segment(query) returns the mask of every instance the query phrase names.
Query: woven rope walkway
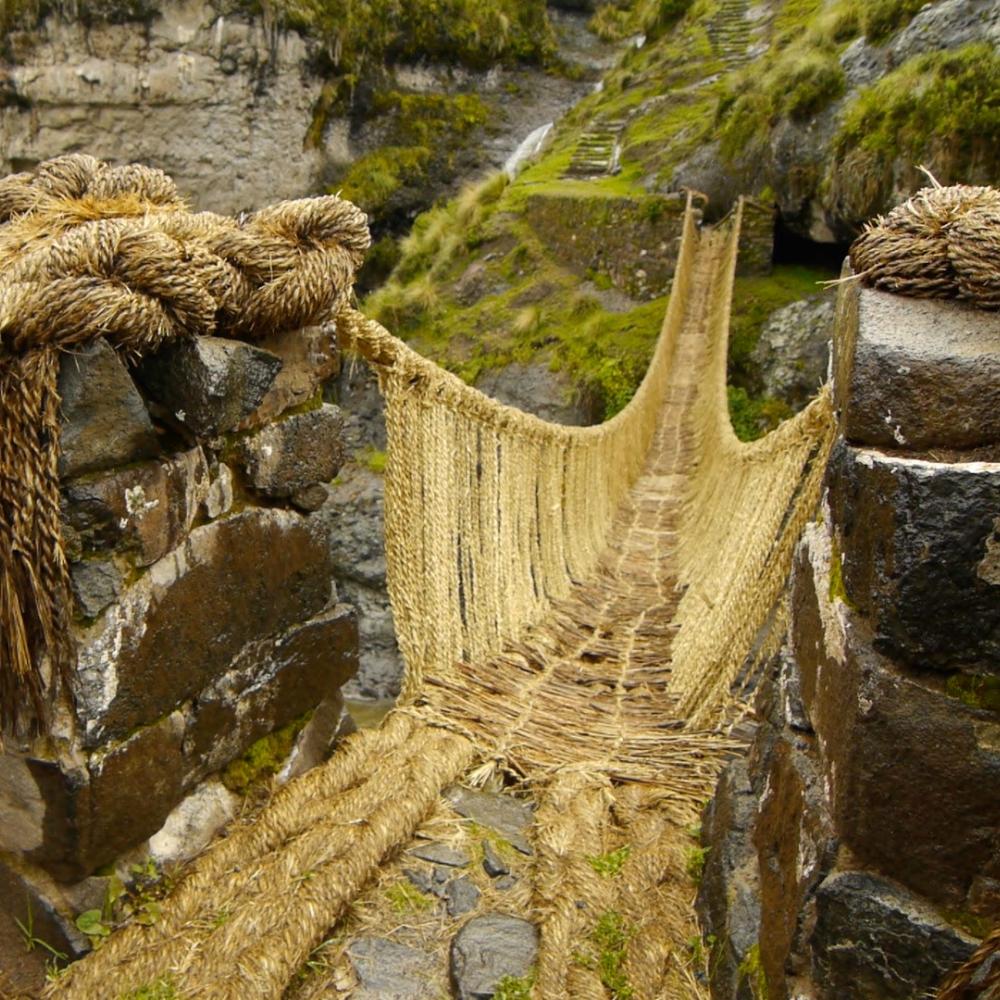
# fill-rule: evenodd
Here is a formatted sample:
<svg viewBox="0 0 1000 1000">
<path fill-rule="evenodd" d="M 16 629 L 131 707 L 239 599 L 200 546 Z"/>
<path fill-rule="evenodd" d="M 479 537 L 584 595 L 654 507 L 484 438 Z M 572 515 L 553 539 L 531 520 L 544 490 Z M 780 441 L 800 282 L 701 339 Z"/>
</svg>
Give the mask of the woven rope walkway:
<svg viewBox="0 0 1000 1000">
<path fill-rule="evenodd" d="M 816 503 L 833 427 L 828 394 L 760 443 L 740 445 L 729 425 L 725 391 L 728 314 L 740 222 L 699 235 L 690 206 L 670 306 L 650 371 L 631 405 L 599 428 L 559 428 L 490 401 L 426 361 L 358 313 L 342 313 L 342 336 L 376 367 L 387 403 L 390 459 L 387 474 L 387 542 L 393 606 L 408 671 L 405 698 L 379 729 L 351 736 L 330 762 L 285 787 L 254 823 L 237 828 L 192 865 L 154 926 L 124 929 L 50 988 L 48 997 L 120 997 L 167 976 L 180 996 L 232 1000 L 278 998 L 364 886 L 434 809 L 443 787 L 469 774 L 500 770 L 517 775 L 537 798 L 532 918 L 542 930 L 535 994 L 543 999 L 605 997 L 598 971 L 576 960 L 601 914 L 615 911 L 630 927 L 626 968 L 636 999 L 698 995 L 683 955 L 694 930 L 685 862 L 688 833 L 732 744 L 724 726 L 735 712 L 731 688 L 740 669 L 764 659 L 781 631 L 774 624 L 795 541 Z M 587 859 L 627 843 L 632 850 L 618 879 L 600 879 Z"/>
</svg>

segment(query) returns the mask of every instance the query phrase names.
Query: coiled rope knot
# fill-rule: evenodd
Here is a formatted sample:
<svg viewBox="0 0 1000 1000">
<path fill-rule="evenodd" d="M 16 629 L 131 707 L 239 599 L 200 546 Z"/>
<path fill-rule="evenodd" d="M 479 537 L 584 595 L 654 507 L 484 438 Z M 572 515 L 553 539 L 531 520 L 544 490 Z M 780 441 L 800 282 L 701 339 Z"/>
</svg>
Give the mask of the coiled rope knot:
<svg viewBox="0 0 1000 1000">
<path fill-rule="evenodd" d="M 960 186 L 928 188 L 869 225 L 851 248 L 850 259 L 854 271 L 864 283 L 883 290 L 916 297 L 963 299 L 982 309 L 1000 309 L 1000 192 L 991 187 Z"/>
<path fill-rule="evenodd" d="M 68 640 L 68 570 L 61 543 L 57 465 L 59 439 L 58 352 L 103 338 L 128 354 L 142 354 L 173 339 L 209 335 L 253 339 L 332 318 L 343 308 L 370 241 L 366 216 L 353 204 L 331 196 L 283 202 L 237 220 L 208 213 L 189 213 L 167 174 L 138 164 L 112 167 L 89 156 L 71 155 L 48 161 L 33 171 L 0 179 L 0 731 L 42 725 L 51 696 L 41 663 L 51 660 L 54 676 L 66 676 L 72 655 Z"/>
</svg>

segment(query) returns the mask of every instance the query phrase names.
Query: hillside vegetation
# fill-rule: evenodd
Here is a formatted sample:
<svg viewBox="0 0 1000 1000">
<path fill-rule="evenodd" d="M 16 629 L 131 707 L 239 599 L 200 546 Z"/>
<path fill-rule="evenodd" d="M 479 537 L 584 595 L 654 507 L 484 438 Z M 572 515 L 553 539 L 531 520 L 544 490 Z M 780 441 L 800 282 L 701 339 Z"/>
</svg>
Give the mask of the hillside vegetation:
<svg viewBox="0 0 1000 1000">
<path fill-rule="evenodd" d="M 644 372 L 665 306 L 664 287 L 637 294 L 608 264 L 613 255 L 630 254 L 629 269 L 644 269 L 652 223 L 661 219 L 665 239 L 672 238 L 670 193 L 699 175 L 692 162 L 724 176 L 723 194 L 747 193 L 767 202 L 840 206 L 831 227 L 842 234 L 924 182 L 915 165 L 928 162 L 946 183 L 995 171 L 1000 144 L 999 58 L 988 44 L 974 42 L 909 58 L 869 86 L 850 90 L 840 59 L 850 43 L 882 46 L 924 6 L 911 0 L 789 0 L 772 4 L 772 18 L 759 23 L 732 17 L 739 4 L 717 0 L 617 0 L 598 9 L 591 27 L 611 38 L 645 33 L 645 45 L 630 48 L 598 92 L 585 99 L 558 125 L 543 156 L 511 183 L 496 177 L 418 219 L 389 282 L 367 302 L 367 309 L 473 384 L 483 372 L 514 361 L 543 363 L 568 373 L 596 419 L 609 416 L 626 403 Z M 770 276 L 737 280 L 731 372 L 733 416 L 742 437 L 754 436 L 790 411 L 777 401 L 762 399 L 750 356 L 769 312 L 817 290 L 817 282 L 835 275 L 825 268 L 781 266 Z M 619 171 L 593 180 L 566 176 L 581 138 L 601 122 L 621 123 Z M 818 151 L 774 168 L 775 151 L 791 128 L 811 132 L 818 121 L 826 121 L 826 140 Z M 581 266 L 577 235 L 598 228 L 608 247 L 590 266 Z M 730 205 L 717 197 L 708 214 L 720 216 Z M 754 45 L 764 53 L 749 62 L 738 53 Z M 785 220 L 793 229 L 800 221 L 793 211 Z"/>
</svg>

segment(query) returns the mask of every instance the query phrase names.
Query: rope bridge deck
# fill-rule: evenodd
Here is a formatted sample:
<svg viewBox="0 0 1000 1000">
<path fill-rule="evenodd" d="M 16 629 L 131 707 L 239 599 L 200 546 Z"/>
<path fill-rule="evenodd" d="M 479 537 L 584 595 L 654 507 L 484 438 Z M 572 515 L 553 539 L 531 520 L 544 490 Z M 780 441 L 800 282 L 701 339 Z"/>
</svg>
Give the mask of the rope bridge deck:
<svg viewBox="0 0 1000 1000">
<path fill-rule="evenodd" d="M 181 246 L 180 258 L 199 265 L 209 289 L 222 288 L 232 324 L 248 323 L 241 298 L 272 312 L 306 274 L 286 322 L 336 305 L 343 342 L 363 354 L 377 371 L 387 407 L 386 541 L 393 609 L 408 669 L 404 696 L 380 728 L 350 736 L 331 761 L 283 788 L 254 823 L 237 827 L 193 864 L 152 926 L 129 926 L 50 986 L 46 995 L 78 998 L 119 997 L 168 976 L 179 996 L 223 1000 L 281 996 L 308 957 L 386 860 L 394 856 L 436 806 L 443 788 L 471 773 L 507 772 L 523 782 L 537 800 L 531 914 L 542 933 L 535 990 L 541 998 L 605 996 L 598 971 L 575 960 L 600 914 L 614 910 L 631 926 L 625 968 L 636 998 L 691 997 L 697 992 L 683 956 L 694 931 L 685 856 L 688 834 L 733 743 L 726 724 L 740 711 L 733 680 L 764 661 L 782 635 L 781 597 L 795 542 L 815 507 L 833 430 L 828 392 L 761 442 L 740 444 L 729 425 L 725 386 L 729 310 L 740 216 L 713 231 L 699 232 L 689 203 L 671 299 L 653 361 L 634 399 L 616 418 L 595 428 L 554 426 L 491 401 L 427 361 L 346 305 L 340 292 L 308 298 L 313 283 L 342 277 L 361 244 L 353 218 L 334 198 L 304 219 L 288 208 L 238 226 L 163 208 L 160 189 L 155 212 L 117 205 L 131 219 L 108 237 L 120 252 L 96 258 L 81 289 L 101 294 L 136 230 L 149 250 Z M 46 230 L 46 265 L 82 280 L 65 238 Z M 278 250 L 280 288 L 267 290 L 273 274 L 239 257 L 261 238 Z M 629 844 L 620 879 L 601 879 L 587 859 Z M 31 294 L 24 276 L 11 291 L 0 282 L 0 327 Z M 158 336 L 182 319 L 197 329 L 191 310 L 163 309 Z M 75 220 L 69 237 L 84 246 L 89 217 Z M 163 268 L 145 281 L 165 297 Z M 16 224 L 6 243 L 25 244 Z"/>
</svg>

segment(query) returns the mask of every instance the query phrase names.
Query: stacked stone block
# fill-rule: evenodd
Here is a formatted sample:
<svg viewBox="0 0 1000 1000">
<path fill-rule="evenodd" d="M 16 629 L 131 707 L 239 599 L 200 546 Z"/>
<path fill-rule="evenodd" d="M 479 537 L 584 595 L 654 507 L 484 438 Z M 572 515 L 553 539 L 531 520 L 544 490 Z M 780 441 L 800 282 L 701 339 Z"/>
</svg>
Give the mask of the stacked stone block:
<svg viewBox="0 0 1000 1000">
<path fill-rule="evenodd" d="M 344 458 L 341 411 L 322 400 L 322 383 L 336 374 L 339 364 L 332 328 L 309 328 L 251 345 L 212 337 L 175 344 L 131 368 L 103 341 L 63 360 L 59 384 L 63 416 L 61 464 L 64 538 L 71 567 L 77 664 L 50 735 L 28 742 L 6 741 L 0 760 L 0 907 L 24 923 L 29 909 L 37 933 L 62 951 L 77 951 L 85 942 L 74 930 L 73 917 L 100 902 L 106 875 L 124 855 L 173 860 L 193 853 L 232 812 L 232 798 L 214 776 L 261 738 L 292 723 L 302 728 L 286 769 L 290 774 L 320 759 L 343 726 L 341 688 L 357 669 L 357 631 L 354 610 L 337 601 L 327 523 L 313 517 Z"/>
<path fill-rule="evenodd" d="M 759 695 L 759 727 L 748 758 L 731 766 L 706 814 L 703 835 L 710 848 L 699 903 L 712 942 L 712 997 L 889 1000 L 926 996 L 1000 918 L 1000 497 L 1000 318 L 957 303 L 904 299 L 849 283 L 841 290 L 835 346 L 836 395 L 842 434 L 831 459 L 825 507 L 800 544 L 792 579 L 790 640 Z"/>
</svg>

